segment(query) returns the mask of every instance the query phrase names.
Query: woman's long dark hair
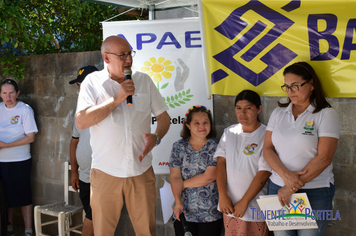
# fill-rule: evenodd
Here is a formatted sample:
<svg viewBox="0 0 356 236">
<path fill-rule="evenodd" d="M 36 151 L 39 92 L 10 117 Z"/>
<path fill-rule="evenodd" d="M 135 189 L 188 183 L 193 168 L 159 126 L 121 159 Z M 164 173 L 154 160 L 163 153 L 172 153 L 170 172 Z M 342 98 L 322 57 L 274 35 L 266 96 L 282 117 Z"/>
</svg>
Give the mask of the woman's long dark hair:
<svg viewBox="0 0 356 236">
<path fill-rule="evenodd" d="M 316 113 L 327 107 L 331 107 L 331 106 L 328 101 L 327 101 L 319 79 L 314 70 L 308 63 L 304 62 L 297 62 L 285 68 L 283 75 L 285 75 L 288 73 L 294 74 L 302 77 L 302 79 L 308 82 L 312 80 L 312 84 L 314 88 L 311 95 L 309 99 L 311 104 L 312 104 L 315 109 L 314 109 L 313 113 Z M 290 103 L 291 101 L 288 97 L 288 102 L 286 103 L 282 103 L 278 102 L 279 107 L 287 107 Z"/>
</svg>

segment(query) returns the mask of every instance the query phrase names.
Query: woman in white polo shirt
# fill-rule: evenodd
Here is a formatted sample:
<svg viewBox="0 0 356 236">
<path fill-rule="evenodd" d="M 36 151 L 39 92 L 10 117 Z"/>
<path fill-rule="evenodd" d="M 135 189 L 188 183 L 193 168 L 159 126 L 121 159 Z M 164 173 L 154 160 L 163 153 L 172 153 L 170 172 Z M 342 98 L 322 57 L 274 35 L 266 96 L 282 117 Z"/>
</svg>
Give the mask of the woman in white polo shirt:
<svg viewBox="0 0 356 236">
<path fill-rule="evenodd" d="M 332 210 L 332 201 L 335 191 L 334 182 L 334 178 L 332 170 L 332 160 L 337 146 L 340 129 L 340 125 L 337 113 L 326 100 L 319 79 L 311 66 L 305 62 L 298 62 L 287 67 L 284 71 L 284 84 L 281 89 L 287 92 L 288 100 L 286 103 L 279 103 L 279 107 L 276 108 L 271 115 L 266 131 L 263 150 L 265 159 L 273 171 L 270 177 L 270 183 L 269 194 L 277 194 L 280 202 L 282 206 L 289 204 L 289 198 L 294 192 L 302 193 L 306 193 L 313 210 Z M 317 220 L 318 229 L 308 229 L 289 231 L 275 231 L 274 235 L 324 235 L 328 220 Z"/>
<path fill-rule="evenodd" d="M 265 184 L 271 174 L 271 170 L 264 160 L 262 154 L 262 149 L 266 126 L 260 123 L 258 116 L 262 109 L 260 96 L 256 92 L 249 90 L 244 90 L 237 95 L 235 99 L 235 113 L 239 123 L 230 126 L 225 129 L 214 156 L 217 161 L 217 182 L 219 194 L 219 204 L 218 209 L 224 214 L 223 216 L 225 231 L 225 236 L 244 235 L 266 236 L 268 233 L 267 226 L 263 219 L 258 219 L 251 208 L 259 209 L 256 199 L 261 195 L 267 195 L 267 186 Z"/>
</svg>

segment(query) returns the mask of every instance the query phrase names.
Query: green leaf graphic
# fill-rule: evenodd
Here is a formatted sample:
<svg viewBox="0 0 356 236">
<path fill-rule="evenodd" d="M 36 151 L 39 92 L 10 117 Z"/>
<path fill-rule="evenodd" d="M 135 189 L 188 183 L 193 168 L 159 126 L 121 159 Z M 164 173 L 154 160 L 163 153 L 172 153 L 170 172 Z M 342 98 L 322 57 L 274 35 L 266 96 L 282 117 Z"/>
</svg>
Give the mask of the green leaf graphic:
<svg viewBox="0 0 356 236">
<path fill-rule="evenodd" d="M 187 91 L 183 91 L 176 94 L 170 96 L 170 98 L 168 95 L 165 101 L 168 106 L 172 108 L 175 108 L 185 104 L 187 104 L 185 103 L 191 101 L 190 97 L 194 97 L 194 95 L 188 93 L 192 92 L 190 90 L 189 88 Z"/>
<path fill-rule="evenodd" d="M 167 87 L 169 83 L 167 83 L 163 85 L 162 84 L 161 89 L 163 89 Z"/>
</svg>

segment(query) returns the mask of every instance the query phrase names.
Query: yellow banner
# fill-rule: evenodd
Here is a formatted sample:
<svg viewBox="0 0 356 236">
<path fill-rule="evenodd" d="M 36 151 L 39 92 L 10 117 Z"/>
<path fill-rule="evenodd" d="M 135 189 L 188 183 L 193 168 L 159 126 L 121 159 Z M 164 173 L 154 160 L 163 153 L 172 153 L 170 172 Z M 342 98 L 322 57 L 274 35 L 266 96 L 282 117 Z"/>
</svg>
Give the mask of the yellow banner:
<svg viewBox="0 0 356 236">
<path fill-rule="evenodd" d="M 280 87 L 284 82 L 283 71 L 285 67 L 296 62 L 307 61 L 315 70 L 320 79 L 327 97 L 356 97 L 356 0 L 245 0 L 234 1 L 230 0 L 200 0 L 200 6 L 203 25 L 203 33 L 208 71 L 213 94 L 234 95 L 245 89 L 251 89 L 263 96 L 287 96 Z"/>
</svg>

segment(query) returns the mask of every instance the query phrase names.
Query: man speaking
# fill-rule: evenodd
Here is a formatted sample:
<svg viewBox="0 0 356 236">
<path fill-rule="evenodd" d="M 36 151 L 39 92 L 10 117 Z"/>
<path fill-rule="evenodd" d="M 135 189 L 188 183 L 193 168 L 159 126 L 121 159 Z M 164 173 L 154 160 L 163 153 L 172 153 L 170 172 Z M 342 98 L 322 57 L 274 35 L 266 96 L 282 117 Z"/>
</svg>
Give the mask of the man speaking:
<svg viewBox="0 0 356 236">
<path fill-rule="evenodd" d="M 79 129 L 90 127 L 92 153 L 91 187 L 92 194 L 91 199 L 91 204 L 93 215 L 94 235 L 113 235 L 120 218 L 122 208 L 124 201 L 137 236 L 155 235 L 155 204 L 156 200 L 155 177 L 152 166 L 152 155 L 150 151 L 157 145 L 169 129 L 170 119 L 166 111 L 167 107 L 161 95 L 149 76 L 140 72 L 132 72 L 132 80 L 125 80 L 125 69 L 132 67 L 134 53 L 126 39 L 116 36 L 110 36 L 104 40 L 101 49 L 103 59 L 107 64 L 107 68 L 101 71 L 90 73 L 82 84 L 78 99 L 76 115 L 76 124 Z M 157 130 L 152 134 L 150 129 L 151 113 L 157 117 Z M 126 98 L 132 95 L 132 105 L 127 105 Z"/>
</svg>

